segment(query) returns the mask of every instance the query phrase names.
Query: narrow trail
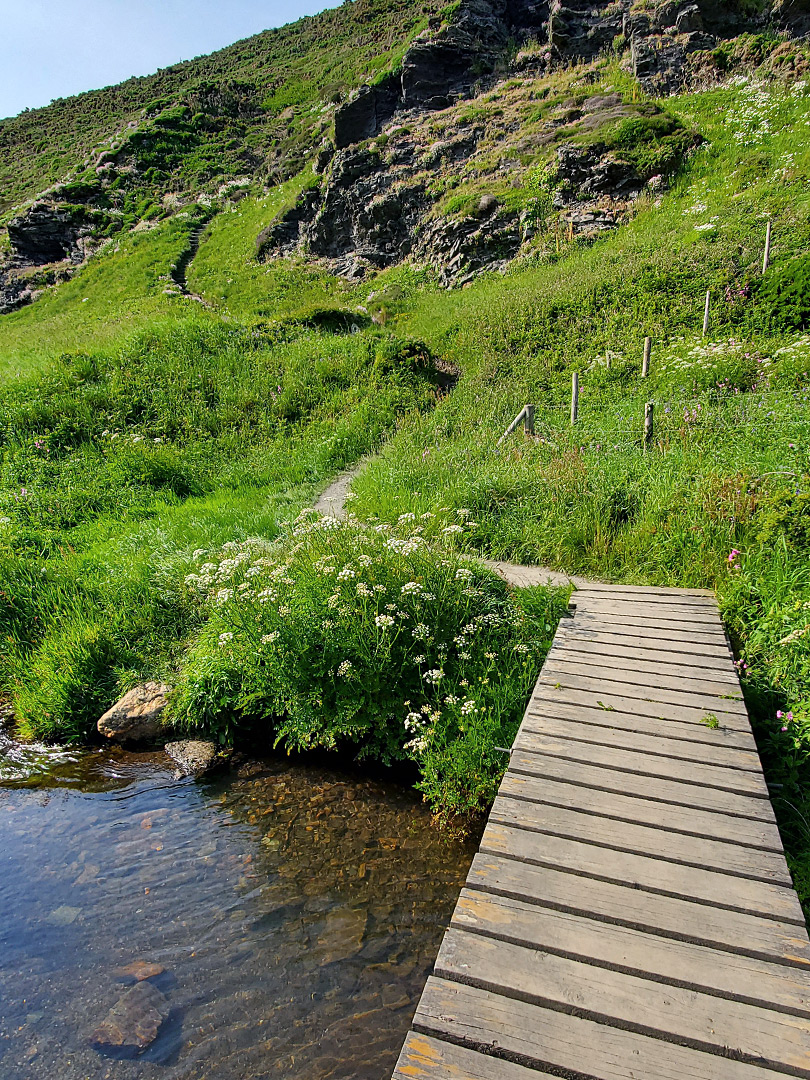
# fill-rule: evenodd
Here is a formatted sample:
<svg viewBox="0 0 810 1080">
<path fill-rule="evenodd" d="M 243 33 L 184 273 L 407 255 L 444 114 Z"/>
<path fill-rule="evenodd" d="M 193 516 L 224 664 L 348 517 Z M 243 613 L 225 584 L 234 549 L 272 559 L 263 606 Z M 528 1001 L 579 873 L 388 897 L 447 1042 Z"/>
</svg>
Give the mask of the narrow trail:
<svg viewBox="0 0 810 1080">
<path fill-rule="evenodd" d="M 584 588 L 593 583 L 589 579 L 576 575 L 570 575 L 547 567 L 516 564 L 498 560 L 483 559 L 479 560 L 513 587 L 524 588 L 540 585 L 548 585 L 566 587 L 572 585 L 576 588 Z M 320 513 L 341 520 L 347 518 L 346 503 L 353 482 L 366 466 L 365 460 L 354 468 L 341 474 L 325 488 L 312 507 Z"/>
<path fill-rule="evenodd" d="M 187 277 L 188 268 L 198 252 L 208 222 L 206 221 L 194 227 L 189 234 L 187 248 L 182 252 L 177 261 L 170 271 L 170 277 L 173 284 L 182 296 L 192 299 L 204 306 L 210 308 L 211 306 L 204 298 L 188 290 Z"/>
</svg>

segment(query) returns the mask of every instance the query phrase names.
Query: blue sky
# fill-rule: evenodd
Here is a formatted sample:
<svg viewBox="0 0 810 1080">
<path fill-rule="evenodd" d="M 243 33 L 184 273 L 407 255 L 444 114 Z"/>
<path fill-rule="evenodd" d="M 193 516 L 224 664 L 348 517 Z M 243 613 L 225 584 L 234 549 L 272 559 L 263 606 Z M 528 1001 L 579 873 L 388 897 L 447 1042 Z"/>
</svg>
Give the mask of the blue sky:
<svg viewBox="0 0 810 1080">
<path fill-rule="evenodd" d="M 24 109 L 47 105 L 51 100 L 120 82 L 133 75 L 145 75 L 177 62 L 213 51 L 250 35 L 338 5 L 337 0 L 187 0 L 0 0 L 0 22 L 4 36 L 0 70 L 0 118 L 12 116 Z"/>
</svg>

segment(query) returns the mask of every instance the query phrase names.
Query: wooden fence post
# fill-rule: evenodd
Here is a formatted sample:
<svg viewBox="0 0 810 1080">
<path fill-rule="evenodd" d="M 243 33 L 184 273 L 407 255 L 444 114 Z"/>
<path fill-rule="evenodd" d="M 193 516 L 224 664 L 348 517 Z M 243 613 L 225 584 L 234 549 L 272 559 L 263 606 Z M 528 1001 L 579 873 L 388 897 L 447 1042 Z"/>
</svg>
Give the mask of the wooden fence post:
<svg viewBox="0 0 810 1080">
<path fill-rule="evenodd" d="M 770 219 L 766 226 L 766 230 L 765 247 L 763 259 L 762 273 L 764 275 L 769 265 L 771 242 L 771 229 L 772 227 Z"/>
<path fill-rule="evenodd" d="M 654 407 L 654 402 L 648 402 L 645 404 L 644 427 L 644 446 L 646 450 L 652 442 L 653 435 Z"/>
<path fill-rule="evenodd" d="M 648 377 L 651 351 L 651 339 L 648 335 L 644 340 L 644 347 L 642 371 L 642 378 Z"/>
<path fill-rule="evenodd" d="M 577 422 L 578 414 L 579 390 L 579 379 L 578 372 L 573 372 L 572 375 L 571 412 L 571 424 L 573 425 Z"/>
<path fill-rule="evenodd" d="M 704 337 L 707 335 L 709 327 L 710 299 L 710 290 L 707 290 L 705 302 L 703 325 L 703 330 L 702 332 Z"/>
<path fill-rule="evenodd" d="M 535 432 L 535 404 L 527 404 L 525 408 L 525 414 L 524 425 L 525 431 L 528 436 L 534 436 Z"/>
</svg>

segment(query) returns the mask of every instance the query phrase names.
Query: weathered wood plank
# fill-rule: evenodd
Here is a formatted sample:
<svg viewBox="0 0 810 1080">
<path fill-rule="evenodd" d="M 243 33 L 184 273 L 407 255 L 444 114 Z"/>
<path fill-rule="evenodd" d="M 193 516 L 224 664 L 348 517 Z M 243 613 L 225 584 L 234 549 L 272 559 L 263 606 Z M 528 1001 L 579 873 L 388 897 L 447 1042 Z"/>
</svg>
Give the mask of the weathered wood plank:
<svg viewBox="0 0 810 1080">
<path fill-rule="evenodd" d="M 564 912 L 554 911 L 525 902 L 464 889 L 451 920 L 454 926 L 531 948 L 536 948 L 663 982 L 810 1018 L 810 983 L 806 971 L 681 941 L 676 941 Z"/>
<path fill-rule="evenodd" d="M 810 1046 L 806 1022 L 803 1018 L 652 981 L 552 954 L 452 929 L 446 933 L 436 962 L 435 975 L 565 1010 L 572 1010 L 604 1023 L 616 1022 L 642 1034 L 684 1042 L 723 1056 L 729 1051 L 737 1056 L 810 1078 Z"/>
<path fill-rule="evenodd" d="M 693 691 L 687 688 L 675 689 L 665 686 L 647 685 L 621 680 L 617 671 L 615 678 L 610 678 L 598 672 L 589 670 L 577 670 L 576 666 L 565 664 L 556 659 L 544 664 L 540 681 L 541 685 L 552 685 L 556 688 L 561 687 L 594 691 L 601 698 L 615 694 L 636 700 L 656 703 L 661 702 L 701 709 L 716 714 L 731 714 L 748 719 L 744 704 L 737 699 Z"/>
<path fill-rule="evenodd" d="M 720 658 L 728 664 L 732 661 L 731 653 L 727 643 L 718 641 L 704 642 L 686 641 L 680 638 L 669 637 L 656 630 L 649 633 L 626 626 L 622 629 L 607 629 L 603 626 L 586 625 L 584 620 L 579 625 L 565 627 L 564 633 L 573 639 L 615 646 L 629 645 L 633 647 L 658 651 L 665 650 L 674 654 L 682 653 L 692 657 Z"/>
<path fill-rule="evenodd" d="M 678 605 L 673 603 L 658 604 L 650 600 L 636 601 L 595 597 L 586 593 L 577 592 L 572 595 L 571 602 L 576 608 L 577 614 L 586 613 L 597 615 L 604 614 L 623 617 L 632 622 L 637 618 L 684 622 L 700 627 L 710 625 L 713 629 L 720 624 L 719 613 L 715 606 Z"/>
<path fill-rule="evenodd" d="M 577 675 L 586 675 L 590 678 L 601 678 L 645 688 L 677 689 L 696 695 L 715 697 L 727 702 L 735 702 L 744 710 L 744 700 L 741 688 L 728 678 L 721 680 L 702 677 L 699 671 L 684 666 L 663 671 L 660 665 L 647 665 L 651 670 L 641 669 L 636 661 L 624 661 L 615 657 L 587 657 L 556 645 L 548 654 L 544 666 L 544 671 L 562 671 Z"/>
<path fill-rule="evenodd" d="M 587 609 L 582 610 L 578 609 L 574 621 L 577 626 L 583 629 L 600 629 L 608 632 L 643 633 L 654 630 L 655 636 L 663 640 L 686 641 L 693 643 L 726 644 L 726 638 L 721 625 L 702 624 L 697 625 L 687 618 L 681 621 L 657 619 L 653 616 L 645 617 L 635 616 L 631 619 L 618 615 L 590 613 Z"/>
<path fill-rule="evenodd" d="M 778 829 L 774 823 L 740 818 L 712 811 L 700 810 L 633 797 L 625 793 L 606 792 L 595 789 L 584 791 L 578 786 L 554 780 L 523 775 L 511 770 L 504 775 L 498 794 L 508 797 L 584 810 L 608 820 L 616 819 L 711 839 L 716 839 L 750 848 L 782 853 L 782 845 Z"/>
<path fill-rule="evenodd" d="M 587 1019 L 433 976 L 428 982 L 414 1020 L 414 1027 L 421 1032 L 514 1056 L 534 1068 L 551 1068 L 601 1080 L 773 1080 L 773 1072 L 747 1063 L 721 1057 Z"/>
<path fill-rule="evenodd" d="M 524 863 L 562 868 L 572 872 L 677 897 L 694 900 L 803 925 L 803 914 L 793 889 L 671 862 L 651 857 L 589 844 L 582 841 L 531 832 L 489 821 L 480 845 L 481 853 L 510 857 Z"/>
<path fill-rule="evenodd" d="M 617 693 L 603 694 L 598 691 L 559 686 L 546 680 L 541 675 L 532 698 L 532 704 L 547 701 L 556 701 L 589 707 L 602 708 L 606 711 L 637 712 L 642 715 L 664 720 L 692 721 L 698 723 L 710 720 L 713 710 L 702 709 L 666 702 L 651 702 Z M 726 711 L 722 717 L 722 724 L 739 730 L 750 731 L 750 725 L 747 718 Z"/>
<path fill-rule="evenodd" d="M 606 594 L 618 596 L 625 596 L 637 594 L 644 598 L 655 597 L 660 603 L 670 599 L 676 603 L 687 603 L 691 598 L 704 603 L 716 603 L 715 596 L 711 590 L 699 589 L 685 589 L 655 586 L 648 586 L 591 582 L 585 588 L 576 590 L 585 594 Z"/>
<path fill-rule="evenodd" d="M 757 881 L 774 883 L 790 889 L 792 882 L 783 854 L 744 846 L 731 842 L 692 835 L 639 823 L 604 817 L 565 806 L 515 799 L 504 793 L 495 798 L 489 821 L 540 834 L 571 839 L 620 851 L 644 855 L 682 865 L 712 870 Z M 734 882 L 727 882 L 728 891 L 734 891 Z"/>
<path fill-rule="evenodd" d="M 517 774 L 561 781 L 583 789 L 581 800 L 586 801 L 592 788 L 612 793 L 624 794 L 659 802 L 665 805 L 681 806 L 727 814 L 747 820 L 775 822 L 773 810 L 769 801 L 676 780 L 668 780 L 563 758 L 523 751 L 518 745 L 510 756 L 510 770 Z M 519 732 L 518 739 L 524 737 Z"/>
<path fill-rule="evenodd" d="M 671 738 L 681 741 L 689 741 L 703 747 L 735 747 L 756 753 L 756 745 L 750 729 L 731 729 L 721 721 L 719 728 L 710 728 L 698 722 L 663 719 L 615 710 L 607 711 L 598 707 L 592 708 L 559 702 L 558 700 L 530 700 L 526 716 L 540 723 L 547 718 L 553 718 L 563 721 L 570 720 L 581 724 L 602 727 L 615 725 L 628 733 L 634 732 L 651 734 L 664 740 Z"/>
<path fill-rule="evenodd" d="M 718 740 L 709 744 L 673 738 L 664 738 L 658 733 L 653 734 L 627 730 L 620 726 L 610 727 L 610 716 L 606 716 L 603 724 L 583 723 L 578 720 L 556 718 L 530 710 L 523 720 L 522 731 L 558 737 L 620 749 L 625 749 L 657 757 L 667 757 L 686 762 L 719 765 L 761 773 L 761 767 L 759 757 L 755 750 L 747 750 L 726 746 Z M 658 721 L 659 726 L 665 723 Z"/>
<path fill-rule="evenodd" d="M 601 656 L 636 659 L 661 665 L 661 670 L 669 670 L 674 666 L 687 665 L 691 668 L 706 669 L 707 676 L 711 671 L 711 678 L 731 677 L 731 655 L 727 647 L 703 650 L 700 646 L 669 646 L 673 643 L 657 643 L 645 637 L 640 640 L 634 639 L 635 643 L 624 643 L 614 635 L 601 635 L 579 631 L 573 625 L 564 627 L 560 624 L 554 641 L 569 652 L 587 653 Z"/>
<path fill-rule="evenodd" d="M 557 868 L 526 865 L 511 859 L 479 853 L 475 856 L 467 881 L 468 887 L 560 910 L 606 920 L 609 925 L 618 924 L 649 933 L 767 960 L 776 960 L 799 967 L 807 978 L 810 974 L 810 943 L 805 927 L 758 916 L 704 905 L 685 899 L 638 891 L 634 886 L 584 878 Z"/>
<path fill-rule="evenodd" d="M 705 657 L 701 654 L 690 656 L 683 654 L 674 655 L 669 651 L 655 651 L 651 649 L 616 646 L 607 646 L 585 640 L 569 639 L 565 633 L 557 634 L 553 648 L 570 659 L 583 663 L 592 663 L 599 666 L 609 666 L 614 662 L 627 670 L 674 675 L 682 670 L 685 678 L 703 680 L 739 687 L 739 681 L 736 672 L 730 667 L 728 654 L 718 658 Z"/>
<path fill-rule="evenodd" d="M 672 780 L 767 800 L 768 790 L 761 773 L 742 770 L 719 765 L 692 763 L 686 769 L 679 760 L 665 757 L 654 757 L 645 753 L 560 738 L 550 734 L 539 734 L 522 727 L 515 739 L 514 748 L 537 754 L 559 757 L 572 761 Z"/>
<path fill-rule="evenodd" d="M 529 1068 L 435 1038 L 411 1032 L 406 1040 L 393 1075 L 393 1080 L 532 1080 L 532 1078 L 553 1075 L 539 1069 Z"/>
</svg>

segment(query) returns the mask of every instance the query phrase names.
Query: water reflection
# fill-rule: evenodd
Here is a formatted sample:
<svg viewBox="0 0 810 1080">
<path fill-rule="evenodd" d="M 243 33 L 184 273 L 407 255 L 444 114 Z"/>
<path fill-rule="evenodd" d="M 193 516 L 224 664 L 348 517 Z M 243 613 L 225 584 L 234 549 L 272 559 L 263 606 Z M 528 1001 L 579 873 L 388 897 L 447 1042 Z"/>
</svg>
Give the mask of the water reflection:
<svg viewBox="0 0 810 1080">
<path fill-rule="evenodd" d="M 6 1080 L 114 1078 L 296 1078 L 311 1080 L 388 1077 L 476 845 L 450 844 L 436 833 L 425 809 L 410 792 L 389 783 L 281 760 L 248 764 L 212 782 L 175 781 L 167 757 L 109 751 L 59 756 L 50 770 L 39 761 L 37 786 L 28 788 L 22 767 L 0 787 L 0 905 L 0 1075 Z M 122 970 L 137 961 L 154 965 L 141 997 L 165 1001 L 165 1017 L 156 1039 L 133 1060 L 93 1048 L 89 1039 L 145 969 Z"/>
</svg>

